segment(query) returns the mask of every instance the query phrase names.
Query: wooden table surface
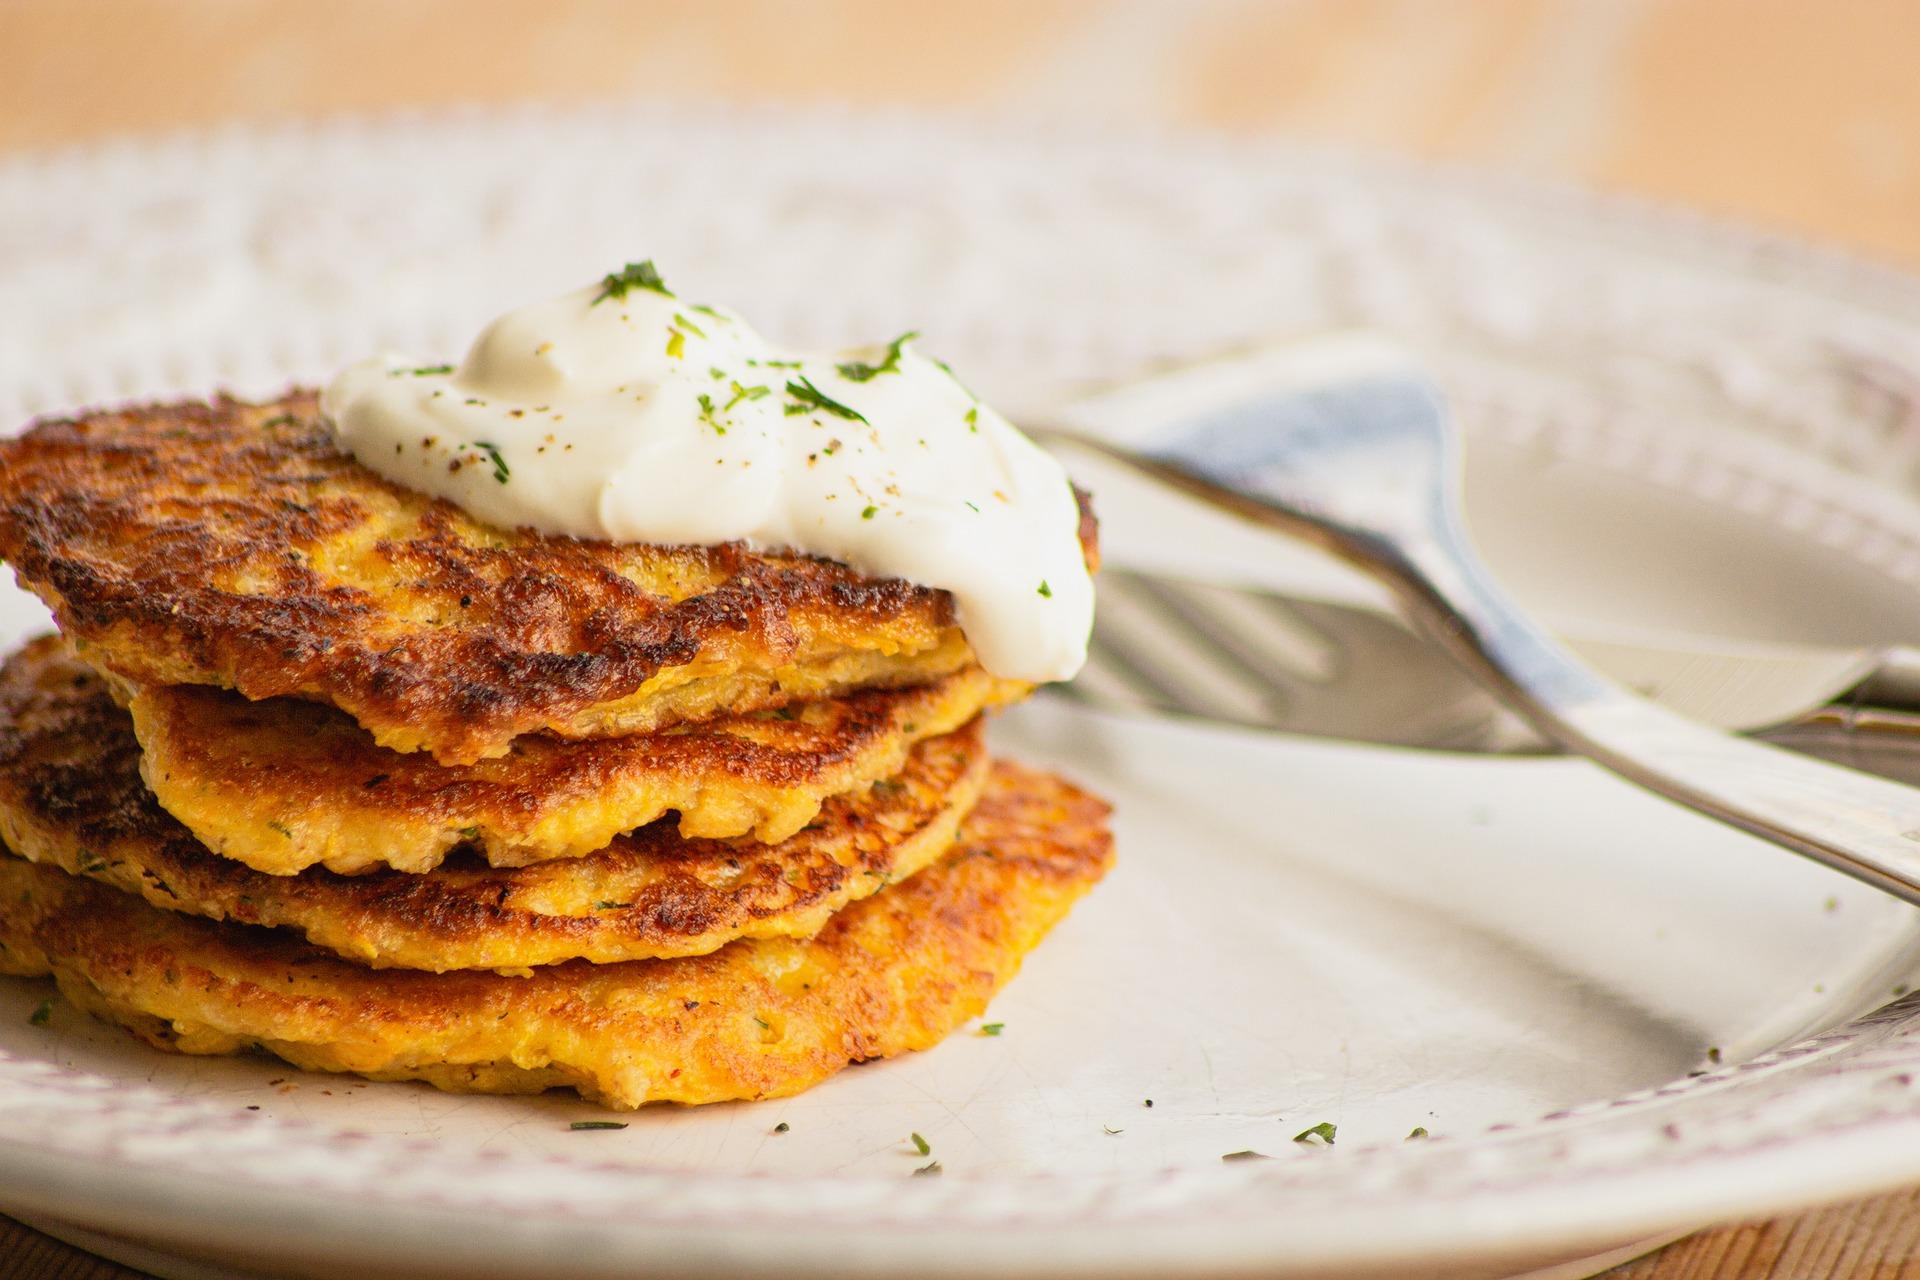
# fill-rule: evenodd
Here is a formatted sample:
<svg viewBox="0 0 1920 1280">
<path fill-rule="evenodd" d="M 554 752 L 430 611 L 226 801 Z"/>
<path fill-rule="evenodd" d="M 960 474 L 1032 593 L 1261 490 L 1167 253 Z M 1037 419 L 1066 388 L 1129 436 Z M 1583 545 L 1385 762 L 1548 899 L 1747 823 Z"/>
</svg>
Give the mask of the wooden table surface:
<svg viewBox="0 0 1920 1280">
<path fill-rule="evenodd" d="M 1920 4 L 1912 0 L 1108 0 L 974 0 L 942 5 L 853 0 L 670 3 L 615 0 L 199 0 L 0 0 L 0 155 L 126 133 L 325 112 L 529 98 L 565 101 L 648 94 L 680 98 L 871 102 L 1292 134 L 1630 191 L 1832 241 L 1920 269 Z M 1920 1187 L 1862 1202 L 1700 1233 L 1609 1274 L 1617 1280 L 1920 1277 Z M 102 1280 L 131 1273 L 0 1218 L 0 1271 L 19 1280 Z"/>
</svg>

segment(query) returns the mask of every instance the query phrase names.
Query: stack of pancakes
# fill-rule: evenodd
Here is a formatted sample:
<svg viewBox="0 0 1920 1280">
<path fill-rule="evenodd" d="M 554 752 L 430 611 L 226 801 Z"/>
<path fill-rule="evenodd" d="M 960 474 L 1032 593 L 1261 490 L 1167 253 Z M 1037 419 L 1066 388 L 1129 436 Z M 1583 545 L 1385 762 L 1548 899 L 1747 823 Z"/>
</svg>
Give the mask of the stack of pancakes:
<svg viewBox="0 0 1920 1280">
<path fill-rule="evenodd" d="M 854 1062 L 930 1046 L 976 1013 L 1111 861 L 1105 805 L 1061 780 L 986 757 L 981 716 L 1029 691 L 976 664 L 943 593 L 796 554 L 576 541 L 484 526 L 450 505 L 389 484 L 337 450 L 310 394 L 272 404 L 188 403 L 44 422 L 0 446 L 0 553 L 55 613 L 62 635 L 32 641 L 0 667 L 0 837 L 0 972 L 53 975 L 67 999 L 163 1048 L 194 1054 L 265 1050 L 300 1066 L 494 1093 L 567 1086 L 616 1108 L 791 1094 Z"/>
</svg>

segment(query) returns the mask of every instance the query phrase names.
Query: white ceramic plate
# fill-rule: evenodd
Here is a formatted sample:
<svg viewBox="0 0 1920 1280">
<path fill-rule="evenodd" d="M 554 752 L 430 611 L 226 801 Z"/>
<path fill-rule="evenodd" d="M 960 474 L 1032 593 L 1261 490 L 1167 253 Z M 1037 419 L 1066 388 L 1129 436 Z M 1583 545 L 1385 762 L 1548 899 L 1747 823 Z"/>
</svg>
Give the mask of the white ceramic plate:
<svg viewBox="0 0 1920 1280">
<path fill-rule="evenodd" d="M 1920 970 L 1920 923 L 1907 907 L 1644 797 L 1576 761 L 1453 759 L 1105 717 L 1042 701 L 997 726 L 1000 750 L 1061 768 L 1116 800 L 1120 864 L 992 1007 L 1003 1036 L 958 1035 L 933 1052 L 852 1070 L 796 1100 L 640 1113 L 623 1132 L 570 1132 L 596 1111 L 570 1098 L 475 1099 L 296 1073 L 268 1061 L 167 1058 L 60 1007 L 46 1028 L 28 1024 L 45 984 L 0 985 L 0 1204 L 145 1264 L 189 1276 L 207 1264 L 294 1275 L 827 1275 L 1506 1274 L 1598 1257 L 1713 1220 L 1845 1196 L 1920 1177 L 1920 1005 L 1892 999 Z M 1920 289 L 1837 258 L 1641 210 L 1270 145 L 1078 136 L 908 120 L 631 109 L 350 125 L 107 148 L 0 167 L 0 313 L 37 320 L 0 349 L 0 405 L 11 418 L 89 401 L 233 385 L 261 392 L 384 344 L 441 356 L 488 311 L 650 253 L 685 291 L 734 301 L 783 339 L 832 344 L 917 327 L 991 397 L 1036 414 L 1079 387 L 1276 332 L 1376 322 L 1423 348 L 1450 385 L 1471 431 L 1471 503 L 1494 560 L 1531 604 L 1563 624 L 1846 644 L 1920 637 L 1920 505 L 1912 496 Z M 1203 564 L 1221 549 L 1118 494 L 1104 508 L 1115 558 Z M 4 640 L 43 624 L 37 605 L 0 599 Z M 946 1174 L 917 1179 L 909 1132 L 928 1138 Z M 1322 1120 L 1339 1125 L 1331 1151 L 1290 1140 Z"/>
</svg>

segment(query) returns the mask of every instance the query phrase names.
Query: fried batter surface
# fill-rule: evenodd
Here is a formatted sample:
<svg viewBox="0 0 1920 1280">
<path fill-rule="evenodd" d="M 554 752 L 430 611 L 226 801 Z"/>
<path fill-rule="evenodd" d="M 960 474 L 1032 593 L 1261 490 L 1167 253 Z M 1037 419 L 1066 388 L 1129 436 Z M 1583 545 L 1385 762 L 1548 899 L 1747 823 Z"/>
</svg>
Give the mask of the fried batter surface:
<svg viewBox="0 0 1920 1280">
<path fill-rule="evenodd" d="M 796 1093 L 854 1062 L 929 1047 L 985 1006 L 1026 954 L 1102 874 L 1112 858 L 1104 804 L 1057 779 L 1002 763 L 949 855 L 936 866 L 838 913 L 811 940 L 745 940 L 704 956 L 597 966 L 578 962 L 538 969 L 523 979 L 482 972 L 436 974 L 355 966 L 282 932 L 164 912 L 110 886 L 12 858 L 0 859 L 0 968 L 13 973 L 52 972 L 68 999 L 165 1050 L 219 1055 L 258 1048 L 310 1069 L 353 1072 L 380 1080 L 421 1080 L 454 1092 L 525 1093 L 566 1086 L 616 1109 L 657 1101 L 699 1103 Z"/>
<path fill-rule="evenodd" d="M 267 875 L 209 851 L 145 791 L 127 717 L 71 659 L 31 664 L 37 645 L 0 672 L 0 834 L 20 856 L 99 880 L 163 908 L 221 919 L 298 929 L 316 944 L 370 965 L 436 970 L 483 968 L 517 970 L 574 958 L 603 962 L 707 953 L 739 937 L 807 936 L 833 913 L 940 858 L 980 791 L 988 769 L 978 721 L 914 746 L 897 775 L 829 800 L 807 827 L 780 844 L 684 838 L 666 823 L 643 827 L 590 856 L 513 869 L 495 869 L 467 854 L 424 876 L 391 870 L 349 877 L 317 868 L 293 876 Z M 41 679 L 24 688 L 21 676 L 31 667 Z"/>
<path fill-rule="evenodd" d="M 920 684 L 972 662 L 947 593 L 892 579 L 871 579 L 830 560 L 723 545 L 702 547 L 590 542 L 481 525 L 452 505 L 393 485 L 337 450 L 310 391 L 269 404 L 183 402 L 48 421 L 0 444 L 0 550 L 24 585 L 46 600 L 87 661 L 140 683 L 225 685 L 252 699 L 293 695 L 340 706 L 392 751 L 428 751 L 445 764 L 502 756 L 517 736 L 539 730 L 565 737 L 612 737 L 870 687 Z M 1081 533 L 1092 563 L 1094 524 L 1086 515 Z"/>
<path fill-rule="evenodd" d="M 674 812 L 683 836 L 783 841 L 813 821 L 827 798 L 861 789 L 900 770 L 913 744 L 960 728 L 987 707 L 1017 699 L 1028 686 L 996 679 L 972 665 L 927 687 L 861 692 L 768 713 L 734 716 L 628 738 L 567 741 L 539 736 L 518 738 L 508 756 L 464 766 L 443 766 L 421 753 L 397 753 L 379 747 L 353 721 L 333 709 L 288 699 L 254 702 L 205 686 L 134 686 L 126 699 L 141 748 L 141 772 L 160 803 L 213 851 L 271 874 L 292 874 L 314 865 L 349 874 L 381 867 L 428 872 L 459 844 L 472 844 L 494 866 L 520 866 L 599 851 L 617 836 Z M 23 668 L 61 660 L 34 648 L 0 669 L 0 716 L 29 696 L 45 701 L 48 671 L 35 678 Z M 71 702 L 88 695 L 88 688 L 55 675 L 52 696 Z"/>
</svg>

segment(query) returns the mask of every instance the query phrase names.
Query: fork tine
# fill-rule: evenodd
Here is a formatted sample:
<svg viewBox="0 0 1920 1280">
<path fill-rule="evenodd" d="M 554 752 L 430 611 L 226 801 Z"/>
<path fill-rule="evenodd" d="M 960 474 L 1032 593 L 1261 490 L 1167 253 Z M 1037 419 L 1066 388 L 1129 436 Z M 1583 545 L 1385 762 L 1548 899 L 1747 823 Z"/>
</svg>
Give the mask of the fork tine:
<svg viewBox="0 0 1920 1280">
<path fill-rule="evenodd" d="M 1272 683 L 1235 662 L 1224 662 L 1205 637 L 1164 608 L 1154 594 L 1141 590 L 1135 576 L 1104 585 L 1092 649 L 1102 667 L 1154 704 L 1189 714 L 1247 724 L 1270 724 L 1281 698 Z"/>
<path fill-rule="evenodd" d="M 1127 585 L 1155 603 L 1163 614 L 1183 625 L 1188 635 L 1220 664 L 1233 666 L 1251 683 L 1284 687 L 1304 679 L 1319 683 L 1333 679 L 1341 666 L 1339 646 L 1276 597 L 1238 589 L 1147 574 L 1126 573 Z"/>
<path fill-rule="evenodd" d="M 1346 608 L 1135 571 L 1110 570 L 1102 575 L 1101 605 L 1085 671 L 1064 693 L 1083 704 L 1159 711 L 1260 728 L 1447 750 L 1480 751 L 1535 749 L 1538 741 L 1476 687 L 1445 669 L 1445 663 L 1399 623 Z"/>
</svg>

